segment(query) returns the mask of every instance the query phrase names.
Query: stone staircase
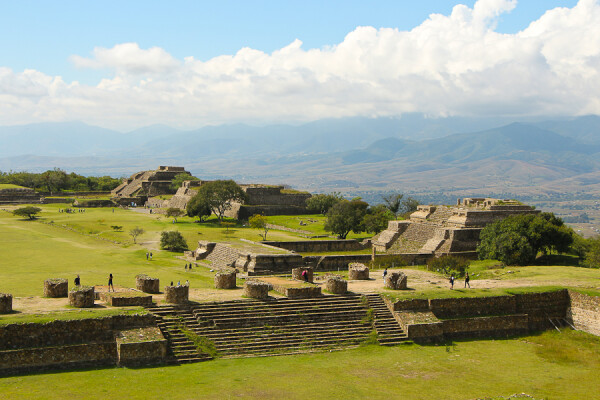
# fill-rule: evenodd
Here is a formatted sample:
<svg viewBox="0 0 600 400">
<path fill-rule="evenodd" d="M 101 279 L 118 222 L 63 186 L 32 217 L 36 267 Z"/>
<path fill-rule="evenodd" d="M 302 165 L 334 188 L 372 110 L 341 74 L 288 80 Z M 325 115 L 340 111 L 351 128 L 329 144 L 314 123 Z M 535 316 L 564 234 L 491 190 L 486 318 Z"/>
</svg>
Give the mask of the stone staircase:
<svg viewBox="0 0 600 400">
<path fill-rule="evenodd" d="M 444 206 L 438 206 L 434 212 L 427 218 L 427 221 L 438 226 L 443 226 L 452 215 L 453 213 L 452 208 Z"/>
<path fill-rule="evenodd" d="M 407 334 L 402 329 L 385 303 L 379 294 L 365 294 L 369 306 L 373 311 L 373 315 L 374 319 L 373 324 L 378 336 L 378 340 L 381 345 L 390 346 L 400 344 L 408 340 Z"/>
<path fill-rule="evenodd" d="M 404 232 L 390 248 L 388 253 L 418 253 L 430 238 L 434 236 L 436 226 L 431 224 L 413 223 L 408 226 Z"/>
<path fill-rule="evenodd" d="M 229 246 L 218 243 L 214 247 L 212 251 L 207 255 L 205 259 L 211 262 L 214 267 L 227 267 L 233 265 L 238 258 L 240 254 Z"/>
<path fill-rule="evenodd" d="M 167 362 L 173 364 L 193 363 L 213 359 L 210 355 L 204 354 L 199 352 L 193 342 L 185 335 L 181 329 L 182 326 L 189 330 L 193 331 L 199 327 L 198 322 L 189 309 L 170 306 L 155 307 L 148 308 L 148 311 L 155 315 L 157 320 L 157 325 L 169 344 L 169 358 Z"/>
</svg>

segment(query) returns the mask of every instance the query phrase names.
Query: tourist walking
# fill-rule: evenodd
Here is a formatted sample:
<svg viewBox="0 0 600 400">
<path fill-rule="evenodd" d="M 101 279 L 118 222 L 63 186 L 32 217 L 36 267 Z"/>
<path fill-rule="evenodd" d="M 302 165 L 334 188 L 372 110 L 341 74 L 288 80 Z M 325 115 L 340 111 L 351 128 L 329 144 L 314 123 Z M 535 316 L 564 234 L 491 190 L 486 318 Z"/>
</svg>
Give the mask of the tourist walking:
<svg viewBox="0 0 600 400">
<path fill-rule="evenodd" d="M 112 291 L 115 292 L 113 284 L 113 276 L 111 272 L 109 275 L 108 285 L 108 289 L 109 293 L 112 287 Z"/>
<path fill-rule="evenodd" d="M 308 282 L 308 274 L 306 270 L 303 270 L 301 274 L 301 275 L 305 282 Z"/>
<path fill-rule="evenodd" d="M 149 258 L 149 254 L 147 251 L 146 256 L 147 261 Z"/>
<path fill-rule="evenodd" d="M 151 251 L 149 254 L 150 260 L 152 260 L 153 255 Z"/>
<path fill-rule="evenodd" d="M 454 275 L 451 275 L 450 280 L 449 279 L 451 287 L 450 289 L 453 289 L 454 282 L 455 280 Z"/>
<path fill-rule="evenodd" d="M 467 271 L 465 278 L 465 289 L 468 286 L 470 289 L 470 277 L 468 272 Z"/>
<path fill-rule="evenodd" d="M 382 275 L 382 278 L 385 282 L 385 279 L 388 273 L 387 268 L 385 268 Z"/>
<path fill-rule="evenodd" d="M 80 276 L 78 275 L 76 275 L 76 278 L 74 280 L 74 285 L 76 286 L 80 286 Z"/>
</svg>

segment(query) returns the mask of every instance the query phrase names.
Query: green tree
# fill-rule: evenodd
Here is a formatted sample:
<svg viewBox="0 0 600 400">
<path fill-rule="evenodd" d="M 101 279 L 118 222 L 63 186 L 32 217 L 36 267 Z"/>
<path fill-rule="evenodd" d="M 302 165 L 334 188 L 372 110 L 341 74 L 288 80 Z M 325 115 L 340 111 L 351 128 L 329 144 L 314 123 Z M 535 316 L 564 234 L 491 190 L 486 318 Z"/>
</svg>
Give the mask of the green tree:
<svg viewBox="0 0 600 400">
<path fill-rule="evenodd" d="M 388 221 L 393 220 L 395 216 L 385 205 L 381 204 L 372 207 L 368 209 L 367 213 L 363 219 L 363 227 L 366 232 L 376 234 L 386 229 L 388 225 Z"/>
<path fill-rule="evenodd" d="M 184 181 L 197 181 L 200 179 L 187 173 L 181 173 L 176 175 L 172 181 L 171 187 L 175 190 L 179 189 Z"/>
<path fill-rule="evenodd" d="M 366 215 L 368 204 L 360 199 L 353 199 L 352 201 L 344 200 L 341 201 L 332 206 L 327 213 L 327 217 L 324 228 L 329 231 L 337 235 L 341 239 L 345 239 L 350 231 L 357 233 L 361 232 L 365 229 L 362 224 L 364 216 Z"/>
<path fill-rule="evenodd" d="M 161 249 L 178 252 L 188 250 L 188 245 L 183 236 L 180 232 L 176 231 L 162 231 L 161 234 L 160 245 Z"/>
<path fill-rule="evenodd" d="M 540 252 L 545 254 L 549 252 L 565 252 L 569 250 L 573 240 L 573 231 L 564 225 L 562 221 L 549 212 L 535 215 L 519 215 L 511 216 L 486 226 L 480 234 L 480 243 L 477 250 L 480 259 L 497 259 L 509 265 L 523 265 L 533 263 Z"/>
<path fill-rule="evenodd" d="M 411 197 L 404 197 L 404 194 L 400 193 L 394 193 L 387 195 L 383 195 L 382 198 L 384 202 L 385 207 L 393 213 L 396 219 L 401 215 L 409 214 L 416 211 L 419 202 L 415 199 Z"/>
<path fill-rule="evenodd" d="M 132 238 L 134 242 L 135 243 L 136 243 L 137 237 L 145 233 L 144 229 L 141 228 L 136 226 L 136 227 L 130 230 L 129 233 L 129 234 Z"/>
<path fill-rule="evenodd" d="M 588 239 L 588 243 L 584 258 L 583 266 L 590 268 L 600 268 L 600 237 L 596 237 L 594 238 Z"/>
<path fill-rule="evenodd" d="M 173 217 L 175 222 L 177 222 L 177 217 L 184 215 L 184 211 L 178 208 L 174 208 L 172 207 L 167 209 L 166 214 L 167 217 Z"/>
<path fill-rule="evenodd" d="M 42 211 L 39 207 L 28 206 L 26 207 L 22 207 L 17 209 L 13 211 L 13 215 L 25 217 L 30 218 L 28 219 L 33 220 L 37 217 L 35 216 Z"/>
<path fill-rule="evenodd" d="M 189 217 L 198 217 L 202 222 L 206 217 L 210 217 L 212 211 L 209 203 L 207 199 L 202 195 L 196 195 L 186 204 L 186 211 Z"/>
<path fill-rule="evenodd" d="M 204 204 L 210 208 L 212 212 L 218 216 L 219 221 L 222 221 L 225 212 L 232 208 L 232 202 L 245 202 L 246 195 L 242 188 L 232 180 L 217 180 L 215 181 L 208 182 L 199 187 L 197 195 L 194 197 L 199 197 Z"/>
<path fill-rule="evenodd" d="M 262 215 L 257 214 L 252 216 L 249 219 L 249 224 L 251 228 L 262 230 L 264 232 L 259 234 L 265 242 L 267 239 L 267 234 L 269 230 L 268 223 L 268 221 L 266 217 Z"/>
<path fill-rule="evenodd" d="M 306 205 L 309 212 L 321 214 L 325 215 L 333 205 L 343 200 L 343 198 L 340 193 L 336 192 L 328 194 L 318 194 L 311 197 L 306 201 Z"/>
<path fill-rule="evenodd" d="M 68 177 L 65 171 L 55 168 L 52 170 L 48 170 L 41 174 L 40 179 L 43 187 L 45 187 L 47 191 L 51 193 L 68 187 Z"/>
</svg>

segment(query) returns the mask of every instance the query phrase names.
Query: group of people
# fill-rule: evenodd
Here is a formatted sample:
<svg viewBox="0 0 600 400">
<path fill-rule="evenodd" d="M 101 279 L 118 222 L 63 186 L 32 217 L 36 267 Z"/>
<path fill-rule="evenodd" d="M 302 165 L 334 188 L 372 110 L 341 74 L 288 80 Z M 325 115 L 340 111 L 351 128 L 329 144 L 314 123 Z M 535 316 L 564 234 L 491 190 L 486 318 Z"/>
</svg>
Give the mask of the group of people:
<svg viewBox="0 0 600 400">
<path fill-rule="evenodd" d="M 467 285 L 470 289 L 470 277 L 468 272 L 466 272 L 465 279 L 464 283 L 465 281 L 464 287 L 467 288 Z M 453 274 L 452 274 L 449 280 L 450 284 L 450 289 L 452 290 L 454 286 L 455 278 Z"/>
<path fill-rule="evenodd" d="M 108 279 L 108 291 L 110 292 L 112 288 L 112 291 L 115 292 L 115 290 L 113 284 L 113 277 L 112 273 L 110 273 Z M 80 286 L 81 284 L 81 280 L 80 275 L 76 275 L 75 279 L 74 280 L 74 285 L 76 286 Z"/>
<path fill-rule="evenodd" d="M 192 269 L 192 263 L 189 263 L 189 266 L 186 262 L 185 267 L 186 272 L 187 270 L 191 271 Z"/>
<path fill-rule="evenodd" d="M 59 208 L 59 213 L 74 213 L 75 211 L 75 209 L 68 208 L 64 209 Z M 86 209 L 84 208 L 79 208 L 78 207 L 77 212 L 81 213 L 85 213 Z"/>
<path fill-rule="evenodd" d="M 146 255 L 146 259 L 148 260 L 152 260 L 153 255 L 152 252 L 147 252 Z"/>
</svg>

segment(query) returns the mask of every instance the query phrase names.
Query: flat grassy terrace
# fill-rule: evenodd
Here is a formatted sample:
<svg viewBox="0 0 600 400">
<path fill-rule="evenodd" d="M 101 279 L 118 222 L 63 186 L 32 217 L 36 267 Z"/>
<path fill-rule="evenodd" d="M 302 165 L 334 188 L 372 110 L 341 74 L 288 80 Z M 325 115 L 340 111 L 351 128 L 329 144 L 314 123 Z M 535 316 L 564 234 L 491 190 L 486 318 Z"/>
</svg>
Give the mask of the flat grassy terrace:
<svg viewBox="0 0 600 400">
<path fill-rule="evenodd" d="M 25 187 L 13 184 L 10 184 L 0 183 L 0 190 L 5 189 L 23 188 L 25 188 Z"/>
<path fill-rule="evenodd" d="M 562 333 L 554 332 L 508 340 L 480 341 L 459 341 L 446 346 L 428 346 L 406 345 L 391 347 L 367 346 L 352 350 L 304 355 L 222 360 L 178 366 L 134 369 L 118 368 L 52 373 L 4 378 L 0 379 L 0 393 L 7 399 L 121 398 L 136 399 L 160 398 L 179 399 L 317 399 L 470 399 L 508 396 L 517 393 L 526 393 L 537 399 L 598 399 L 600 356 L 600 339 L 586 334 L 566 330 Z"/>
</svg>

